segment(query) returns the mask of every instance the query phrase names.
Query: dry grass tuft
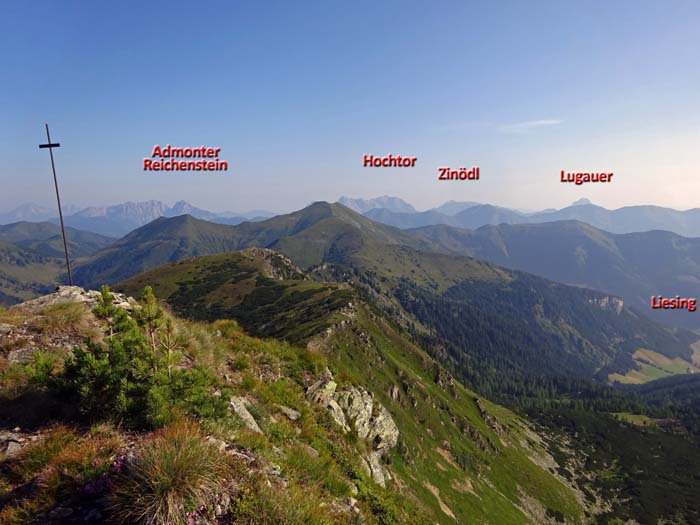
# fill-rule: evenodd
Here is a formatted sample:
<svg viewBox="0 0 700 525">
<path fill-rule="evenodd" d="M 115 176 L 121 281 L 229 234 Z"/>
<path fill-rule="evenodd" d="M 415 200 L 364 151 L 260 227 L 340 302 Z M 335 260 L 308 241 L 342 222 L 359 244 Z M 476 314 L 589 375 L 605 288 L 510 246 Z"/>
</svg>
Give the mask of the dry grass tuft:
<svg viewBox="0 0 700 525">
<path fill-rule="evenodd" d="M 198 426 L 190 421 L 183 420 L 154 433 L 116 483 L 111 496 L 111 515 L 117 522 L 126 524 L 159 525 L 170 523 L 174 525 L 187 523 L 189 513 L 209 509 L 218 496 L 226 490 L 227 482 L 232 474 L 232 465 L 228 457 L 206 441 Z"/>
<path fill-rule="evenodd" d="M 45 334 L 51 335 L 69 332 L 80 332 L 88 327 L 89 311 L 85 304 L 70 302 L 46 306 L 40 311 L 40 315 L 31 321 L 32 328 Z"/>
</svg>

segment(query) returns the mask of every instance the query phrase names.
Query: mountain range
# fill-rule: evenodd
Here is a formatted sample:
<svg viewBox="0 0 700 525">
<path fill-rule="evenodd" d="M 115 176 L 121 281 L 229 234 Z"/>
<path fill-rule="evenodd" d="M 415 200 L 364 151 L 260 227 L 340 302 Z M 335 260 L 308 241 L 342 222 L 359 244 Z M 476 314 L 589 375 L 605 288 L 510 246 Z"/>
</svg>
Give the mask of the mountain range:
<svg viewBox="0 0 700 525">
<path fill-rule="evenodd" d="M 684 331 L 672 332 L 626 308 L 621 300 L 596 291 L 557 284 L 532 275 L 496 267 L 469 257 L 446 252 L 443 245 L 426 236 L 377 223 L 339 204 L 318 202 L 300 211 L 254 223 L 250 222 L 235 226 L 215 224 L 188 216 L 161 218 L 138 229 L 76 266 L 74 273 L 77 283 L 90 287 L 117 283 L 144 271 L 194 256 L 236 251 L 248 247 L 268 248 L 284 254 L 302 268 L 308 269 L 320 279 L 354 283 L 408 325 L 421 326 L 436 337 L 434 344 L 444 348 L 442 359 L 452 360 L 465 371 L 473 371 L 491 360 L 496 348 L 500 359 L 508 362 L 512 373 L 528 370 L 607 380 L 615 374 L 623 381 L 627 373 L 641 367 L 635 354 L 640 347 L 692 367 L 694 335 Z M 454 315 L 464 316 L 470 323 L 444 323 Z M 470 372 L 468 381 L 479 379 Z"/>
<path fill-rule="evenodd" d="M 374 208 L 362 213 L 374 220 L 401 228 L 417 228 L 425 226 L 442 224 L 456 227 L 473 229 L 486 225 L 540 223 L 567 220 L 575 220 L 587 223 L 597 228 L 613 233 L 627 233 L 660 230 L 668 231 L 687 237 L 700 237 L 700 209 L 696 208 L 684 211 L 656 206 L 629 206 L 611 210 L 595 205 L 584 199 L 568 207 L 557 210 L 547 210 L 529 213 L 488 204 L 464 203 L 451 202 L 437 208 L 420 212 L 395 211 L 389 208 Z"/>
<path fill-rule="evenodd" d="M 671 298 L 677 295 L 693 298 L 700 297 L 700 239 L 683 237 L 667 231 L 653 231 L 638 233 L 612 234 L 579 221 L 566 220 L 539 224 L 484 226 L 475 230 L 467 230 L 444 225 L 429 226 L 407 231 L 435 244 L 434 249 L 473 257 L 509 268 L 526 271 L 555 281 L 607 292 L 624 298 L 627 304 L 646 316 L 673 325 L 696 329 L 700 327 L 697 313 L 684 310 L 651 310 L 651 296 L 658 295 Z"/>
<path fill-rule="evenodd" d="M 64 207 L 64 221 L 67 226 L 111 237 L 121 237 L 131 231 L 160 217 L 171 217 L 186 214 L 205 220 L 226 224 L 239 224 L 246 221 L 267 218 L 274 214 L 263 210 L 255 210 L 240 214 L 229 212 L 218 213 L 198 208 L 185 201 L 178 201 L 172 206 L 156 200 L 139 202 L 128 202 L 111 206 L 91 207 L 80 209 L 74 206 Z M 0 215 L 0 224 L 7 224 L 22 221 L 50 221 L 58 224 L 57 213 L 52 209 L 30 204 L 24 204 L 7 213 Z"/>
<path fill-rule="evenodd" d="M 626 233 L 659 230 L 669 231 L 687 237 L 700 237 L 700 209 L 692 209 L 683 211 L 655 206 L 631 206 L 610 210 L 593 204 L 586 199 L 580 199 L 570 206 L 558 210 L 552 209 L 529 212 L 469 201 L 464 202 L 450 201 L 429 210 L 417 211 L 412 205 L 397 197 L 385 196 L 369 199 L 343 197 L 339 199 L 339 203 L 378 222 L 405 229 L 442 224 L 462 228 L 475 229 L 485 225 L 541 223 L 565 220 L 577 220 L 612 233 Z M 185 201 L 180 201 L 171 206 L 160 201 L 152 200 L 141 202 L 128 202 L 117 205 L 79 209 L 69 206 L 64 209 L 65 223 L 69 226 L 111 237 L 120 237 L 160 217 L 173 217 L 185 214 L 212 222 L 235 225 L 248 221 L 258 221 L 272 217 L 273 213 L 263 210 L 252 210 L 244 213 L 222 212 L 213 212 L 193 206 Z M 53 209 L 25 203 L 9 213 L 0 214 L 0 225 L 22 221 L 44 221 L 59 222 Z"/>
<path fill-rule="evenodd" d="M 442 225 L 405 230 L 377 222 L 338 203 L 317 202 L 293 213 L 236 225 L 219 224 L 185 215 L 160 217 L 116 240 L 69 229 L 69 239 L 76 243 L 75 280 L 91 289 L 105 283 L 133 295 L 150 285 L 175 314 L 198 324 L 177 321 L 179 335 L 201 342 L 207 353 L 185 354 L 199 366 L 219 362 L 231 369 L 215 369 L 254 398 L 258 408 L 277 398 L 251 389 L 259 374 L 285 374 L 269 352 L 287 352 L 298 345 L 308 345 L 301 351 L 307 360 L 327 359 L 332 372 L 316 367 L 323 389 L 336 382 L 363 385 L 390 410 L 403 437 L 378 472 L 391 472 L 433 516 L 478 517 L 499 522 L 518 516 L 511 504 L 528 496 L 547 502 L 548 517 L 517 518 L 515 522 L 580 522 L 548 474 L 585 495 L 578 499 L 589 512 L 646 523 L 677 514 L 696 517 L 692 471 L 678 466 L 700 464 L 700 456 L 689 441 L 671 431 L 646 431 L 630 427 L 635 420 L 688 432 L 699 421 L 694 403 L 679 403 L 680 396 L 697 399 L 697 384 L 673 379 L 700 372 L 699 336 L 683 328 L 668 328 L 652 319 L 634 301 L 655 287 L 688 282 L 698 277 L 696 240 L 661 231 L 615 235 L 579 222 L 489 226 L 471 230 Z M 20 223 L 0 228 L 0 269 L 13 271 L 0 284 L 2 302 L 14 302 L 40 294 L 61 276 L 63 261 L 50 250 L 58 238 L 56 225 Z M 478 399 L 475 393 L 512 408 L 554 433 L 538 437 L 505 408 Z M 545 446 L 553 455 L 545 470 L 533 469 L 522 454 Z M 248 357 L 223 355 L 222 334 L 237 345 L 257 349 Z M 456 491 L 453 481 L 462 468 L 472 473 L 469 492 Z M 32 326 L 55 326 L 50 309 L 39 309 Z M 309 365 L 291 365 L 293 378 L 308 387 Z M 260 343 L 244 339 L 232 319 L 253 336 L 275 339 Z M 193 334 L 213 322 L 212 335 Z M 664 385 L 637 390 L 665 377 Z M 596 510 L 601 497 L 608 503 L 605 511 Z M 46 270 L 41 282 L 32 280 Z M 289 404 L 289 391 L 280 391 Z"/>
</svg>

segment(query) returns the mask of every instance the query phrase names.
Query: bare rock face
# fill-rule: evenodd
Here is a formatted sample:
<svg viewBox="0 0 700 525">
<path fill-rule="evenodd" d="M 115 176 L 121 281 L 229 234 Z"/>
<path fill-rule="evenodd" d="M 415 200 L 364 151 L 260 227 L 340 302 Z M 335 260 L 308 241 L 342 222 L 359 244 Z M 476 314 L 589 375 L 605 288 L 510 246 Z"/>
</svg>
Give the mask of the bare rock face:
<svg viewBox="0 0 700 525">
<path fill-rule="evenodd" d="M 248 402 L 245 398 L 233 396 L 230 400 L 230 406 L 232 411 L 239 417 L 240 417 L 246 427 L 253 432 L 262 434 L 263 433 L 256 421 L 247 409 Z"/>
<path fill-rule="evenodd" d="M 618 297 L 610 296 L 605 296 L 601 298 L 597 298 L 589 299 L 590 303 L 594 304 L 603 310 L 609 310 L 613 311 L 618 315 L 620 314 L 624 306 L 624 301 Z"/>
<path fill-rule="evenodd" d="M 391 476 L 381 460 L 384 455 L 398 443 L 399 431 L 388 410 L 374 399 L 374 395 L 361 387 L 349 386 L 339 390 L 330 371 L 326 371 L 320 380 L 310 386 L 307 391 L 307 398 L 327 408 L 334 420 L 344 432 L 354 431 L 359 437 L 371 443 L 371 450 L 363 460 L 368 473 L 376 483 L 384 487 Z"/>
</svg>

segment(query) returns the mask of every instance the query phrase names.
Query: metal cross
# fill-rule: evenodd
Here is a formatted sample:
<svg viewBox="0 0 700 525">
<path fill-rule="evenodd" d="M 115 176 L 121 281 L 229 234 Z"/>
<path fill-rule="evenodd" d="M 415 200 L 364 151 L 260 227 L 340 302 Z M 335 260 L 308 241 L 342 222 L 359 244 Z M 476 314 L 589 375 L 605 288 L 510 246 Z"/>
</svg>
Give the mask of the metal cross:
<svg viewBox="0 0 700 525">
<path fill-rule="evenodd" d="M 63 240 L 66 263 L 68 273 L 69 283 L 72 287 L 73 281 L 66 236 L 59 192 L 55 167 L 53 152 L 53 148 L 60 147 L 60 143 L 52 143 L 50 137 L 48 124 L 45 124 L 48 143 L 44 144 L 40 144 L 38 148 L 48 148 L 50 153 L 51 162 L 55 186 L 61 228 Z"/>
</svg>

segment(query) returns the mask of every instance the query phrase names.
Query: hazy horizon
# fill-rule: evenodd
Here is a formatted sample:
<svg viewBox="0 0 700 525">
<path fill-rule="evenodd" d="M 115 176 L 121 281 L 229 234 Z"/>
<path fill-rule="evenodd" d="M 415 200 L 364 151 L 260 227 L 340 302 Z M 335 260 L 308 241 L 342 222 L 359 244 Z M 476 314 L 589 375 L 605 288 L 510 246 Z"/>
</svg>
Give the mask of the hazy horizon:
<svg viewBox="0 0 700 525">
<path fill-rule="evenodd" d="M 451 200 L 477 201 L 517 209 L 562 208 L 583 197 L 609 209 L 644 203 L 684 210 L 698 206 L 700 149 L 700 58 L 696 52 L 700 44 L 700 6 L 692 2 L 638 2 L 483 6 L 449 2 L 434 10 L 416 2 L 358 3 L 351 7 L 319 2 L 301 5 L 214 2 L 197 8 L 197 17 L 188 14 L 187 3 L 94 5 L 88 2 L 65 5 L 42 1 L 7 6 L 2 26 L 4 125 L 0 129 L 0 152 L 2 156 L 0 209 L 10 209 L 23 202 L 55 203 L 48 154 L 36 146 L 45 141 L 44 123 L 49 122 L 53 140 L 62 144 L 55 154 L 63 201 L 81 206 L 155 199 L 168 202 L 185 200 L 205 209 L 236 212 L 249 209 L 296 210 L 315 200 L 335 201 L 340 195 L 369 198 L 385 194 L 399 196 L 422 211 Z M 212 174 L 143 172 L 142 161 L 156 145 L 220 147 L 230 170 Z M 559 171 L 614 171 L 612 183 L 577 186 L 559 182 Z M 415 168 L 362 168 L 363 154 L 418 156 Z M 437 181 L 438 166 L 480 166 L 480 181 Z"/>
<path fill-rule="evenodd" d="M 142 203 L 152 201 L 159 201 L 171 207 L 177 203 L 183 201 L 192 206 L 211 212 L 221 214 L 232 214 L 249 215 L 254 212 L 268 212 L 277 215 L 292 213 L 319 201 L 333 203 L 337 202 L 343 197 L 354 199 L 370 200 L 385 197 L 396 197 L 413 206 L 417 212 L 428 211 L 450 202 L 464 202 L 453 200 L 444 201 L 428 208 L 422 208 L 407 200 L 395 195 L 377 195 L 369 197 L 361 197 L 349 195 L 341 195 L 334 199 L 315 199 L 296 208 L 280 210 L 260 207 L 239 210 L 231 209 L 213 209 L 185 199 L 180 199 L 176 201 L 168 201 L 156 198 L 148 198 L 106 203 L 95 203 L 85 206 L 62 202 L 64 215 L 89 208 L 99 208 L 120 205 L 128 202 L 135 203 Z M 535 213 L 554 209 L 559 210 L 576 204 L 581 199 L 589 200 L 590 204 L 602 207 L 612 211 L 629 206 L 659 206 L 653 203 L 642 203 L 610 208 L 601 205 L 585 197 L 581 198 L 560 207 L 551 206 L 546 208 L 530 209 L 504 205 L 496 202 L 479 202 L 478 204 L 495 206 L 525 213 Z M 12 212 L 26 205 L 34 205 L 49 209 L 56 209 L 56 216 L 58 216 L 56 203 L 25 202 L 10 208 L 0 208 L 0 214 Z M 678 211 L 685 211 L 700 208 L 700 206 L 689 208 L 680 208 L 664 207 Z M 69 209 L 73 210 L 69 213 Z"/>
</svg>

